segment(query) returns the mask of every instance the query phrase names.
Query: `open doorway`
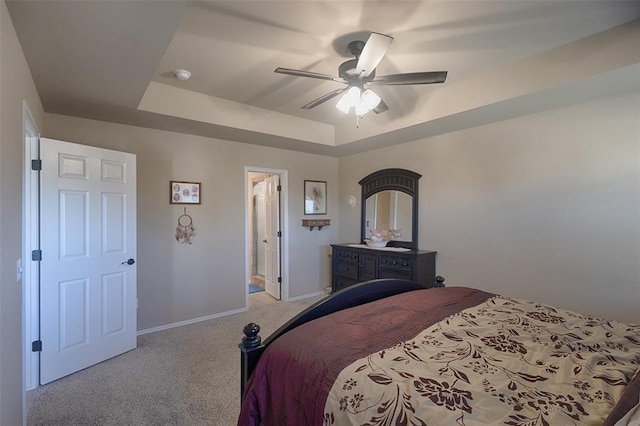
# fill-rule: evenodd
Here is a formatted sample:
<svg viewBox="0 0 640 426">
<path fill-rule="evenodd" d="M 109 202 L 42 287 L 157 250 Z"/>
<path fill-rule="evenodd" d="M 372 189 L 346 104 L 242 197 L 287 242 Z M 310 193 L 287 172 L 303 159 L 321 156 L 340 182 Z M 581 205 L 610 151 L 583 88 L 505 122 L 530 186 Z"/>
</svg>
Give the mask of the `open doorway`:
<svg viewBox="0 0 640 426">
<path fill-rule="evenodd" d="M 264 291 L 265 287 L 265 277 L 266 271 L 265 266 L 266 252 L 265 248 L 266 240 L 266 203 L 265 199 L 266 191 L 266 178 L 270 175 L 263 173 L 250 173 L 249 176 L 250 188 L 249 188 L 251 199 L 249 207 L 250 227 L 250 260 L 249 283 L 249 293 L 255 293 Z"/>
<path fill-rule="evenodd" d="M 281 300 L 286 293 L 285 288 L 285 255 L 286 241 L 283 237 L 283 225 L 286 221 L 284 215 L 286 211 L 283 207 L 286 200 L 286 171 L 269 169 L 246 167 L 246 207 L 245 211 L 246 223 L 246 281 L 247 295 L 254 293 L 265 293 L 277 300 Z"/>
</svg>

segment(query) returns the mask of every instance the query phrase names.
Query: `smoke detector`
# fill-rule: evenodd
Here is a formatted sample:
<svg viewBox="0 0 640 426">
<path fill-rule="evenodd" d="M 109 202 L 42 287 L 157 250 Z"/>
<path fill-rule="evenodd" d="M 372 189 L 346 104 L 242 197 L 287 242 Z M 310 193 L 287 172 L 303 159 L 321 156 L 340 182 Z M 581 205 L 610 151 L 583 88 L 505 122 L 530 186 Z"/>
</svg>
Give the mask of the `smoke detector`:
<svg viewBox="0 0 640 426">
<path fill-rule="evenodd" d="M 178 69 L 174 71 L 174 73 L 176 78 L 182 81 L 186 81 L 187 80 L 191 77 L 191 73 L 189 71 L 182 69 Z"/>
</svg>

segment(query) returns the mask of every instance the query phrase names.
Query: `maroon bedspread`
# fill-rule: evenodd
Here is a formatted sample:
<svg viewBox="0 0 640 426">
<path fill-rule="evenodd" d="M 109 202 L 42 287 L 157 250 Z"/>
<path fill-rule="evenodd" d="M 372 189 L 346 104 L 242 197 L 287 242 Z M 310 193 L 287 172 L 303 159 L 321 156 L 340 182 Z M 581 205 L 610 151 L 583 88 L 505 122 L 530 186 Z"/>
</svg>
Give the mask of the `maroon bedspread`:
<svg viewBox="0 0 640 426">
<path fill-rule="evenodd" d="M 337 376 L 346 366 L 368 354 L 387 348 L 414 337 L 423 330 L 454 313 L 478 304 L 495 295 L 478 290 L 460 287 L 450 287 L 412 291 L 332 314 L 303 325 L 287 333 L 272 343 L 264 352 L 248 384 L 238 423 L 242 426 L 256 425 L 321 425 L 327 396 Z"/>
</svg>

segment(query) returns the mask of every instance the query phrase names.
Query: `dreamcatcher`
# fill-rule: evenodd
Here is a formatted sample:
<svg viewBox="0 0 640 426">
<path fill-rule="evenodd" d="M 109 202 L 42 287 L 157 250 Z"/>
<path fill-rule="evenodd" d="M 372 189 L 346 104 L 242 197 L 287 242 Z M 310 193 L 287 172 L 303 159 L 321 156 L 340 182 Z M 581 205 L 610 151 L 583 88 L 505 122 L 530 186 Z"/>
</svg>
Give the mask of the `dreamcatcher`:
<svg viewBox="0 0 640 426">
<path fill-rule="evenodd" d="M 193 225 L 193 221 L 191 216 L 186 213 L 186 206 L 184 212 L 178 219 L 178 225 L 176 229 L 176 233 L 175 237 L 177 241 L 183 244 L 185 243 L 192 244 L 191 240 L 196 234 L 195 229 Z"/>
</svg>

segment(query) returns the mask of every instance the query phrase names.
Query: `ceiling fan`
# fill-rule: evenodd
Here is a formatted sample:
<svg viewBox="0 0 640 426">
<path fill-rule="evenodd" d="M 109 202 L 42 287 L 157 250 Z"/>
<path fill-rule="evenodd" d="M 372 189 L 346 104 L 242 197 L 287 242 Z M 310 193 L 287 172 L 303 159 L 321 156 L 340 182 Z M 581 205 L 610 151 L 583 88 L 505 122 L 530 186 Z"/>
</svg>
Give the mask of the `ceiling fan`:
<svg viewBox="0 0 640 426">
<path fill-rule="evenodd" d="M 275 69 L 275 73 L 325 80 L 336 81 L 345 85 L 314 100 L 301 107 L 303 109 L 311 109 L 339 95 L 344 94 L 335 107 L 347 114 L 354 107 L 356 116 L 361 116 L 370 111 L 380 113 L 389 109 L 386 103 L 374 92 L 366 86 L 373 85 L 409 85 L 443 83 L 447 76 L 447 71 L 400 73 L 381 76 L 376 76 L 376 68 L 384 56 L 393 40 L 392 36 L 372 32 L 366 42 L 358 40 L 348 43 L 348 49 L 356 57 L 343 63 L 338 67 L 338 76 L 300 70 L 279 67 Z"/>
</svg>

